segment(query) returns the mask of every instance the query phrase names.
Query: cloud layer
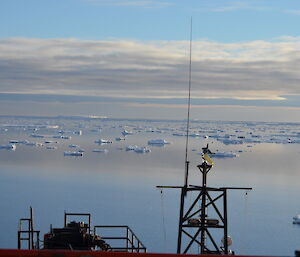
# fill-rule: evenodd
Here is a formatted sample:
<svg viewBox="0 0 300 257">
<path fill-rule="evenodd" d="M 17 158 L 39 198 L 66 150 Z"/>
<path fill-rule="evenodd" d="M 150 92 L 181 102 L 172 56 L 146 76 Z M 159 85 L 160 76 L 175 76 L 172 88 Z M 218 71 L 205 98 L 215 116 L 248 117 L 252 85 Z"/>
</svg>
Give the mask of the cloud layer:
<svg viewBox="0 0 300 257">
<path fill-rule="evenodd" d="M 187 94 L 188 82 L 189 42 L 183 41 L 162 41 L 140 42 L 128 40 L 95 41 L 72 39 L 46 39 L 12 38 L 0 40 L 0 93 L 37 94 L 76 95 L 111 97 L 156 98 L 185 98 Z M 218 42 L 202 41 L 193 42 L 192 60 L 192 98 L 218 98 L 283 100 L 283 95 L 300 95 L 300 76 L 298 67 L 300 67 L 300 38 L 295 38 L 286 37 L 274 42 L 260 41 L 227 44 Z"/>
</svg>

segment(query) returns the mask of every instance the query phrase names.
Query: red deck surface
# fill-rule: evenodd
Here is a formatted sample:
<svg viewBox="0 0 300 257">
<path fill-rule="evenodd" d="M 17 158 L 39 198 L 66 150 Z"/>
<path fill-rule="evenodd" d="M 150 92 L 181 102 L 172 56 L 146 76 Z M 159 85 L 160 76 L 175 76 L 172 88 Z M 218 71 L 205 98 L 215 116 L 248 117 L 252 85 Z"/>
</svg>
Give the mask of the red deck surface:
<svg viewBox="0 0 300 257">
<path fill-rule="evenodd" d="M 4 249 L 0 249 L 0 256 L 13 257 L 174 257 L 178 256 L 182 257 L 182 255 L 176 254 L 149 253 L 129 253 L 111 252 L 81 251 L 59 250 L 18 250 Z M 203 256 L 212 257 L 216 256 L 220 257 L 220 255 L 201 255 Z M 190 255 L 186 254 L 185 257 L 191 256 L 195 257 L 197 255 Z M 239 257 L 238 255 L 234 257 Z"/>
</svg>

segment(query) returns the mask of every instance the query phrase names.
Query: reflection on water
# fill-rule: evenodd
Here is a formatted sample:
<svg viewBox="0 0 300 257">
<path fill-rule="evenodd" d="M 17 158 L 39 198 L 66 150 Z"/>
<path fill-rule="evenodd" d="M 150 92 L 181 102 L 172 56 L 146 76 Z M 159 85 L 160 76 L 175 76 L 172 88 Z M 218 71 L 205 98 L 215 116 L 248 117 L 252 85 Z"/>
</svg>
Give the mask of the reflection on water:
<svg viewBox="0 0 300 257">
<path fill-rule="evenodd" d="M 10 140 L 18 141 L 15 151 L 0 150 L 1 171 L 0 188 L 0 216 L 2 231 L 0 241 L 0 248 L 15 248 L 17 243 L 17 223 L 19 218 L 27 216 L 29 206 L 34 206 L 37 228 L 43 233 L 48 231 L 50 223 L 58 227 L 63 225 L 63 211 L 90 212 L 93 218 L 92 224 L 129 224 L 151 252 L 175 252 L 179 209 L 179 192 L 175 190 L 156 190 L 155 185 L 182 185 L 183 180 L 185 137 L 183 137 L 185 124 L 181 122 L 165 122 L 98 120 L 84 119 L 80 120 L 44 119 L 1 119 L 0 129 L 0 145 L 8 144 Z M 300 227 L 292 224 L 292 217 L 300 212 L 300 207 L 297 203 L 299 193 L 299 161 L 300 145 L 297 141 L 300 137 L 300 125 L 293 124 L 194 122 L 192 126 L 189 148 L 189 157 L 191 164 L 190 184 L 201 184 L 200 172 L 196 168 L 201 158 L 199 152 L 208 142 L 212 151 L 233 152 L 239 154 L 238 158 L 216 159 L 216 164 L 208 176 L 208 183 L 212 186 L 233 186 L 254 187 L 253 192 L 235 191 L 229 193 L 229 232 L 234 242 L 232 247 L 238 254 L 292 255 L 295 249 L 299 249 Z M 151 153 L 140 154 L 132 151 L 126 151 L 126 146 L 150 147 Z M 172 143 L 161 147 L 149 146 L 147 142 L 154 139 L 164 139 Z M 83 156 L 64 156 L 64 151 L 76 151 L 84 149 Z M 123 130 L 132 131 L 134 135 L 127 135 L 125 140 L 117 141 L 115 137 L 122 137 Z M 110 140 L 114 143 L 99 145 L 93 142 L 100 139 Z M 107 149 L 107 152 L 93 152 L 94 149 Z M 57 138 L 60 134 L 72 139 Z M 242 140 L 242 143 L 231 141 L 228 145 L 228 140 Z M 41 144 L 26 144 L 25 141 Z M 33 134 L 44 137 L 32 137 Z"/>
</svg>

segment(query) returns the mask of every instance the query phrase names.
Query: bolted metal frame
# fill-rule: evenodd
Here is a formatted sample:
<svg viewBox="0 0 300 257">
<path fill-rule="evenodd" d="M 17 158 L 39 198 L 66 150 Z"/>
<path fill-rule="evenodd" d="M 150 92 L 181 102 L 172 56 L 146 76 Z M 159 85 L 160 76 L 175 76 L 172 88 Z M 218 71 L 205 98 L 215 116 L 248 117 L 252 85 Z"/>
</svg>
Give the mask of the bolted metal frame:
<svg viewBox="0 0 300 257">
<path fill-rule="evenodd" d="M 252 190 L 252 188 L 236 187 L 224 187 L 216 188 L 207 186 L 207 175 L 213 166 L 203 159 L 203 163 L 197 166 L 202 174 L 202 186 L 188 185 L 188 178 L 189 162 L 186 162 L 185 185 L 183 186 L 158 186 L 158 188 L 170 188 L 181 189 L 180 207 L 178 233 L 177 246 L 177 254 L 185 254 L 194 246 L 199 246 L 199 254 L 229 254 L 228 243 L 227 239 L 228 237 L 227 202 L 227 190 Z M 216 240 L 212 232 L 214 230 L 221 230 L 224 239 L 222 245 L 218 245 Z M 187 206 L 185 202 L 185 197 L 193 192 L 193 193 L 197 192 L 193 201 Z M 209 209 L 209 213 L 214 213 L 217 219 L 209 219 L 207 214 Z M 196 219 L 197 224 L 190 222 L 191 219 Z"/>
</svg>

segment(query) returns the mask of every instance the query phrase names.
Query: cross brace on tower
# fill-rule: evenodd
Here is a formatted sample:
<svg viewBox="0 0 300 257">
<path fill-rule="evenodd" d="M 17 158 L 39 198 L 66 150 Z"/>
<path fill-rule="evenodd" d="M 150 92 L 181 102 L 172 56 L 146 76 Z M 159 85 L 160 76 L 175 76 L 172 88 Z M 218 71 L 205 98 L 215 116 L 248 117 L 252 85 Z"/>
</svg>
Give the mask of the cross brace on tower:
<svg viewBox="0 0 300 257">
<path fill-rule="evenodd" d="M 198 167 L 202 174 L 202 186 L 188 185 L 188 175 L 189 161 L 186 162 L 186 167 L 185 186 L 158 186 L 158 188 L 174 188 L 181 189 L 181 194 L 179 220 L 177 248 L 177 253 L 188 253 L 188 251 L 197 247 L 200 254 L 230 254 L 229 245 L 231 244 L 231 240 L 228 236 L 227 205 L 227 190 L 231 190 L 235 189 L 240 190 L 252 190 L 252 188 L 236 187 L 223 187 L 217 188 L 211 187 L 207 187 L 207 175 L 213 166 L 213 162 L 208 155 L 210 152 L 207 145 L 207 148 L 203 148 L 202 163 L 196 167 Z M 193 200 L 187 205 L 185 201 L 187 194 L 193 195 Z M 222 244 L 218 245 L 216 240 L 216 236 L 220 236 L 221 232 Z"/>
</svg>

